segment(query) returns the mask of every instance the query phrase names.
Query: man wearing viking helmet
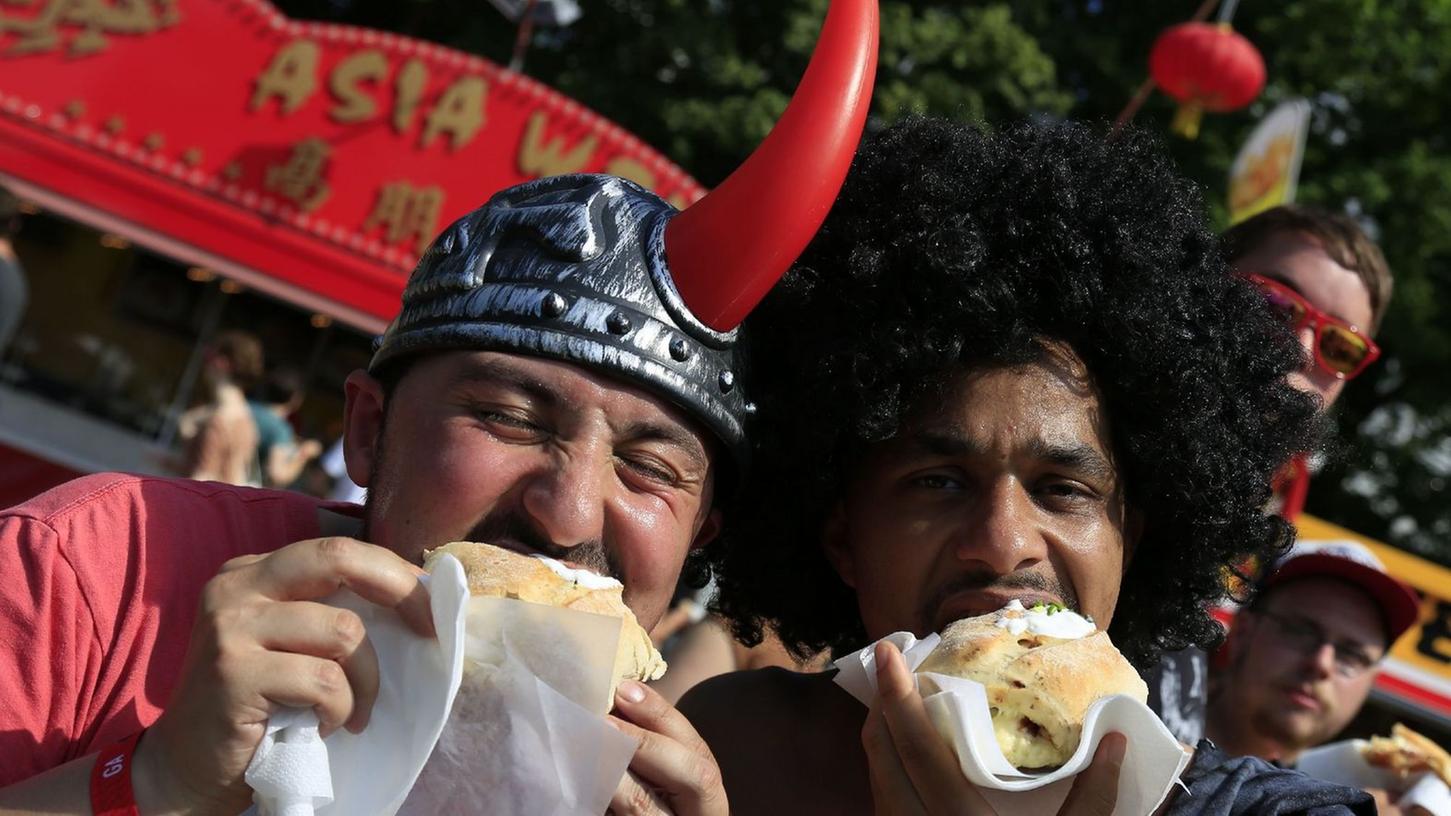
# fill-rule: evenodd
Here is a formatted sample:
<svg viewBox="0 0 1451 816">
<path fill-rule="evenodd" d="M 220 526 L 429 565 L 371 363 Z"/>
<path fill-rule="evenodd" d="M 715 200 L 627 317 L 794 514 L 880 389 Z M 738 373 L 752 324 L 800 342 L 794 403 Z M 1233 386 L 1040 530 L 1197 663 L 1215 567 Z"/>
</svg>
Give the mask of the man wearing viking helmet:
<svg viewBox="0 0 1451 816">
<path fill-rule="evenodd" d="M 662 615 L 688 553 L 714 539 L 725 522 L 725 497 L 741 470 L 745 419 L 754 411 L 734 329 L 807 243 L 836 195 L 863 127 L 875 68 L 876 2 L 835 0 L 797 96 L 761 149 L 714 192 L 682 213 L 631 182 L 603 176 L 560 176 L 506 189 L 444 231 L 421 260 L 367 371 L 356 371 L 346 380 L 346 451 L 349 476 L 370 490 L 366 507 L 321 503 L 295 494 L 112 473 L 85 477 L 0 514 L 0 753 L 0 806 L 88 814 L 96 751 L 120 743 L 137 746 L 129 770 L 139 812 L 239 812 L 250 800 L 243 774 L 271 712 L 282 706 L 312 707 L 326 729 L 365 729 L 378 683 L 378 662 L 357 617 L 316 602 L 342 586 L 396 613 L 419 632 L 432 633 L 426 593 L 417 579 L 422 551 L 455 540 L 475 540 L 562 558 L 611 574 L 624 584 L 624 600 L 647 629 Z M 626 683 L 616 699 L 616 718 L 646 736 L 614 798 L 617 810 L 725 814 L 728 808 L 709 752 L 682 717 L 649 689 Z"/>
</svg>

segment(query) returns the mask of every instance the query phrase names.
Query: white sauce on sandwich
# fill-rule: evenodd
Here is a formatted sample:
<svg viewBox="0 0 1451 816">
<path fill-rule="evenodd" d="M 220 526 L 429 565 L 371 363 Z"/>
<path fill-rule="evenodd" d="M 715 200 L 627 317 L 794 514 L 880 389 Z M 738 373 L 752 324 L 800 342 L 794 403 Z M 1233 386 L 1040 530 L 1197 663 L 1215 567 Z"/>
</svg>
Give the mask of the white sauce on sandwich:
<svg viewBox="0 0 1451 816">
<path fill-rule="evenodd" d="M 545 564 L 552 571 L 567 581 L 591 590 L 605 590 L 623 587 L 620 582 L 612 578 L 603 576 L 586 569 L 573 569 L 559 561 L 545 556 L 534 554 L 533 556 Z"/>
<path fill-rule="evenodd" d="M 1015 599 L 997 613 L 995 625 L 1006 629 L 1014 635 L 1020 635 L 1026 632 L 1062 639 L 1078 639 L 1093 634 L 1097 629 L 1093 622 L 1068 609 L 1054 609 L 1050 611 L 1047 607 L 1037 606 L 1026 610 L 1021 601 Z M 1019 613 L 1014 615 L 1006 614 L 1010 612 Z"/>
</svg>

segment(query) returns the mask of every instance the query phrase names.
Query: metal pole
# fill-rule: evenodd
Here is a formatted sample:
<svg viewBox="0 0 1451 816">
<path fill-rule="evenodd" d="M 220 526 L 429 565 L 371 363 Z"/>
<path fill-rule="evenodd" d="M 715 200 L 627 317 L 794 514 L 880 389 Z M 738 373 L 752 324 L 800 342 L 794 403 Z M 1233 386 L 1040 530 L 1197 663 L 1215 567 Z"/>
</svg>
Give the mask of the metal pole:
<svg viewBox="0 0 1451 816">
<path fill-rule="evenodd" d="M 206 302 L 202 305 L 203 316 L 199 333 L 169 408 L 162 428 L 155 443 L 161 450 L 169 450 L 174 443 L 177 435 L 179 417 L 189 405 L 192 394 L 199 379 L 205 351 L 220 326 L 221 320 L 228 298 L 216 284 L 212 282 L 206 295 Z"/>
<path fill-rule="evenodd" d="M 534 25 L 534 14 L 539 0 L 528 0 L 521 16 L 509 68 L 512 72 L 522 72 L 525 54 L 532 37 L 532 32 Z"/>
</svg>

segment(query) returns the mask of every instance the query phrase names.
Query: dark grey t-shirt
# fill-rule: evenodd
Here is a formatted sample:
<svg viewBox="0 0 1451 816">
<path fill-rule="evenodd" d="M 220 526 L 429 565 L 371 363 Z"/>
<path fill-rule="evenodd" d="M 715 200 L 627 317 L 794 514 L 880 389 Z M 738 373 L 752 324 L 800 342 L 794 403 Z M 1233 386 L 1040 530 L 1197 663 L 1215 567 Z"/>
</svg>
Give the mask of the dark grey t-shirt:
<svg viewBox="0 0 1451 816">
<path fill-rule="evenodd" d="M 1196 745 L 1204 735 L 1207 703 L 1208 656 L 1205 651 L 1192 647 L 1180 651 L 1165 653 L 1158 664 L 1144 677 L 1149 691 L 1148 704 L 1175 737 L 1185 745 Z"/>
<path fill-rule="evenodd" d="M 1297 771 L 1281 768 L 1255 757 L 1228 757 L 1207 740 L 1200 740 L 1194 758 L 1181 780 L 1189 790 L 1179 790 L 1168 812 L 1169 816 L 1344 816 L 1374 816 L 1376 809 L 1373 799 L 1363 791 L 1313 779 Z"/>
</svg>

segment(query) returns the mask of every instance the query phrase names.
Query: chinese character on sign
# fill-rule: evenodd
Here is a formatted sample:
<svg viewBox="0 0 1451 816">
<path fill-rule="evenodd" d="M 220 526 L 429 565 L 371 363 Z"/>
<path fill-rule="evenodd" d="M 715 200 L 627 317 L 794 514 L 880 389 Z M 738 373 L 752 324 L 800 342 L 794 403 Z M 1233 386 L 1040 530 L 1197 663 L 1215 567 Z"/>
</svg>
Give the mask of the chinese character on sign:
<svg viewBox="0 0 1451 816">
<path fill-rule="evenodd" d="M 293 202 L 302 212 L 311 212 L 323 203 L 331 191 L 323 178 L 330 150 L 329 144 L 316 137 L 305 139 L 294 146 L 291 157 L 284 163 L 267 167 L 264 184 L 266 188 Z"/>
<path fill-rule="evenodd" d="M 386 184 L 380 189 L 376 204 L 364 223 L 363 230 L 368 231 L 380 226 L 386 227 L 386 239 L 388 243 L 395 243 L 406 238 L 414 239 L 417 251 L 422 252 L 435 234 L 438 219 L 443 206 L 444 192 L 439 186 L 416 187 L 407 182 L 399 181 Z"/>
<path fill-rule="evenodd" d="M 127 34 L 149 34 L 173 25 L 181 19 L 173 0 L 42 0 L 39 13 L 15 17 L 0 10 L 0 36 L 10 31 L 19 34 L 17 40 L 0 52 L 0 56 L 20 56 L 53 50 L 61 45 L 63 29 L 75 29 L 69 42 L 69 56 L 84 56 L 103 51 L 109 44 L 106 35 Z M 19 5 L 34 5 L 33 0 Z"/>
</svg>

